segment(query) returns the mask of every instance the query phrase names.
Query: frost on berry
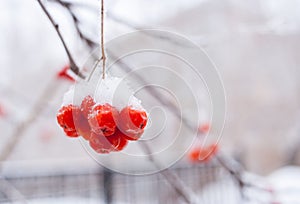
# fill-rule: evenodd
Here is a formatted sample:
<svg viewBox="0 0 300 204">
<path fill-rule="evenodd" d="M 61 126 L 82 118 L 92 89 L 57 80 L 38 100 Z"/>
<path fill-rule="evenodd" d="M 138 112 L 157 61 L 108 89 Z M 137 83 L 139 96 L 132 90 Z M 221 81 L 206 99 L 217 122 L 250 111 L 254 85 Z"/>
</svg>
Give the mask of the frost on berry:
<svg viewBox="0 0 300 204">
<path fill-rule="evenodd" d="M 115 119 L 118 114 L 118 112 L 114 107 L 109 104 L 106 103 L 106 104 L 94 106 L 92 113 L 88 116 L 88 120 L 92 131 L 98 134 L 106 136 L 110 136 L 114 134 L 115 133 L 116 125 Z"/>
<path fill-rule="evenodd" d="M 89 95 L 87 96 L 83 99 L 83 100 L 81 104 L 81 110 L 85 118 L 88 118 L 88 115 L 91 114 L 93 107 L 96 104 L 93 98 Z"/>
<path fill-rule="evenodd" d="M 127 139 L 130 140 L 137 140 L 140 138 L 144 131 L 144 129 L 147 123 L 147 115 L 145 111 L 141 109 L 141 110 L 133 108 L 132 106 L 128 106 L 124 108 L 123 108 L 119 115 L 118 120 L 118 126 L 121 131 L 125 134 Z"/>
</svg>

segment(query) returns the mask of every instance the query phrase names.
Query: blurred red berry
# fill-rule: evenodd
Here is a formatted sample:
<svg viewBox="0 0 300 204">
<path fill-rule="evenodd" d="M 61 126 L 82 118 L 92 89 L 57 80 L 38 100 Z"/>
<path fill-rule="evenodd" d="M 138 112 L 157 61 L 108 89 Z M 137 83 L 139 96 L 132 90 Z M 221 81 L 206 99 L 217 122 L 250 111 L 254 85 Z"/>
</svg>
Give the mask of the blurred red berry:
<svg viewBox="0 0 300 204">
<path fill-rule="evenodd" d="M 118 126 L 121 131 L 126 135 L 128 140 L 138 140 L 144 132 L 143 128 L 144 129 L 147 123 L 147 115 L 145 111 L 141 110 L 134 109 L 134 108 L 130 106 L 126 106 L 120 113 L 118 119 Z"/>
<path fill-rule="evenodd" d="M 41 127 L 39 131 L 40 131 L 40 136 L 39 140 L 40 139 L 42 143 L 46 143 L 50 142 L 53 138 L 53 137 L 55 134 L 53 130 L 48 127 L 50 126 L 45 126 Z"/>
<path fill-rule="evenodd" d="M 190 161 L 194 162 L 198 162 L 199 161 L 199 157 L 200 153 L 199 154 L 199 149 L 193 149 L 189 152 L 188 156 Z"/>
<path fill-rule="evenodd" d="M 0 117 L 4 117 L 6 114 L 5 109 L 4 111 L 3 105 L 2 107 L 0 103 Z"/>
<path fill-rule="evenodd" d="M 84 118 L 88 118 L 88 116 L 91 112 L 92 110 L 94 105 L 96 104 L 93 98 L 89 95 L 87 96 L 86 96 L 83 100 L 81 104 L 81 110 L 83 114 L 86 117 Z"/>
<path fill-rule="evenodd" d="M 70 66 L 68 65 L 64 66 L 57 74 L 57 78 L 62 79 L 69 80 L 67 81 L 75 82 L 74 78 L 72 77 L 68 74 L 68 70 L 70 69 Z"/>
<path fill-rule="evenodd" d="M 208 123 L 204 123 L 200 125 L 198 130 L 199 130 L 200 133 L 205 133 L 209 132 L 210 128 L 210 124 Z"/>
<path fill-rule="evenodd" d="M 203 147 L 203 148 L 200 147 L 192 149 L 189 153 L 188 156 L 190 160 L 190 161 L 195 162 L 209 162 L 217 152 L 218 150 L 218 145 L 216 144 L 212 144 L 207 147 Z"/>
<path fill-rule="evenodd" d="M 113 151 L 119 151 L 123 149 L 126 146 L 127 142 L 122 136 L 118 134 L 118 133 L 111 136 L 106 137 L 102 135 L 97 134 L 93 132 L 92 131 L 91 136 L 89 142 L 90 146 L 98 153 L 104 154 L 109 153 Z"/>
<path fill-rule="evenodd" d="M 113 135 L 115 133 L 116 125 L 115 119 L 118 114 L 118 112 L 114 107 L 109 104 L 104 104 L 102 105 L 98 105 L 94 107 L 91 113 L 88 117 L 88 121 L 93 132 L 100 135 L 109 136 Z"/>
</svg>

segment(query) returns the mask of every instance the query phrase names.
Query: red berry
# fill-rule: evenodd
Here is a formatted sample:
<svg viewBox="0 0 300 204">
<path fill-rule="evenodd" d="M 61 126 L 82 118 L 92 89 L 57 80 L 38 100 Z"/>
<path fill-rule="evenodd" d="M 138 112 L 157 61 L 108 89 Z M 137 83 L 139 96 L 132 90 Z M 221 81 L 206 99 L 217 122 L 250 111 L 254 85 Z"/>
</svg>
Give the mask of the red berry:
<svg viewBox="0 0 300 204">
<path fill-rule="evenodd" d="M 67 135 L 68 136 L 73 137 L 77 137 L 78 135 L 76 132 L 74 121 L 74 118 L 81 114 L 79 107 L 71 104 L 70 105 L 64 106 L 60 109 L 57 115 L 57 119 L 58 123 L 64 130 Z"/>
<path fill-rule="evenodd" d="M 66 130 L 64 129 L 65 134 L 70 137 L 78 137 L 79 135 L 76 130 Z"/>
<path fill-rule="evenodd" d="M 134 109 L 134 108 L 130 106 L 123 108 L 119 116 L 118 121 L 118 126 L 122 132 L 126 135 L 128 140 L 138 140 L 144 132 L 143 128 L 144 129 L 147 123 L 147 115 L 145 111 L 141 110 Z"/>
<path fill-rule="evenodd" d="M 74 119 L 76 129 L 79 135 L 81 135 L 84 139 L 89 140 L 91 134 L 91 130 L 87 119 L 86 119 L 82 113 L 81 113 L 77 115 Z"/>
<path fill-rule="evenodd" d="M 117 147 L 116 145 L 114 151 L 120 151 L 124 149 L 128 143 L 128 140 L 126 139 L 126 135 L 125 135 L 118 129 L 117 128 L 114 134 L 115 135 L 113 135 L 108 138 L 113 137 L 118 137 L 119 139 L 119 143 Z"/>
<path fill-rule="evenodd" d="M 199 160 L 199 156 L 200 152 L 199 154 L 199 149 L 192 149 L 189 153 L 188 158 L 189 156 L 190 161 L 194 162 L 198 162 Z"/>
<path fill-rule="evenodd" d="M 98 105 L 94 107 L 91 114 L 89 114 L 88 120 L 91 128 L 93 132 L 97 134 L 101 134 L 105 136 L 110 136 L 114 134 L 116 127 L 115 117 L 117 116 L 118 112 L 116 109 L 109 104 L 104 104 L 102 105 Z"/>
<path fill-rule="evenodd" d="M 125 139 L 118 134 L 115 134 L 111 136 L 107 137 L 92 132 L 91 135 L 89 142 L 90 140 L 90 145 L 97 153 L 101 153 L 104 154 L 109 153 L 113 151 L 119 151 L 123 149 L 126 146 L 127 142 Z"/>
<path fill-rule="evenodd" d="M 81 112 L 79 107 L 71 104 L 70 105 L 64 106 L 60 109 L 57 115 L 57 120 L 59 124 L 63 129 L 66 135 L 70 137 L 77 137 L 81 135 L 86 139 L 88 140 L 90 136 L 90 129 L 89 124 L 87 120 L 83 115 Z"/>
<path fill-rule="evenodd" d="M 93 98 L 89 95 L 87 96 L 86 96 L 83 100 L 81 104 L 81 110 L 83 114 L 87 119 L 88 117 L 88 116 L 91 112 L 93 108 L 94 105 L 96 104 Z"/>
</svg>

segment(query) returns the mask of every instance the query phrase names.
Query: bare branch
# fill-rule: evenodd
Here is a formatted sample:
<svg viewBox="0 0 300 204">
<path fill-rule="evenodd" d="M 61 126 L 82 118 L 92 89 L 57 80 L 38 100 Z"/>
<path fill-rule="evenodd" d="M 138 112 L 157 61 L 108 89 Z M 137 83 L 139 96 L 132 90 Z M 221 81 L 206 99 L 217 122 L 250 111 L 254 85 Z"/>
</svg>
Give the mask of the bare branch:
<svg viewBox="0 0 300 204">
<path fill-rule="evenodd" d="M 95 47 L 96 43 L 89 38 L 85 35 L 84 35 L 79 26 L 80 21 L 79 20 L 74 12 L 73 13 L 72 7 L 77 4 L 74 3 L 61 1 L 62 0 L 50 0 L 60 5 L 66 9 L 71 17 L 74 23 L 74 24 L 76 31 L 81 39 L 90 47 Z"/>
<path fill-rule="evenodd" d="M 167 41 L 175 45 L 177 45 L 183 47 L 190 47 L 186 44 L 181 42 L 176 40 L 176 39 L 169 38 L 168 36 L 164 36 L 157 34 L 154 32 L 147 32 L 147 30 L 151 30 L 152 29 L 142 27 L 135 25 L 134 24 L 123 19 L 118 17 L 115 15 L 111 13 L 107 13 L 107 17 L 114 21 L 118 23 L 126 26 L 136 31 L 140 31 L 141 32 L 145 35 L 165 41 Z"/>
<path fill-rule="evenodd" d="M 187 47 L 187 45 L 179 41 L 170 38 L 165 36 L 162 36 L 158 34 L 151 32 L 144 32 L 152 28 L 147 28 L 136 25 L 135 25 L 131 22 L 129 22 L 109 12 L 106 12 L 106 16 L 110 19 L 119 24 L 124 25 L 131 29 L 136 31 L 140 31 L 144 34 L 148 36 L 162 40 L 164 40 L 176 45 L 184 47 Z M 83 34 L 79 28 L 78 19 L 76 21 L 76 16 L 73 11 L 72 8 L 73 6 L 80 7 L 84 6 L 82 4 L 67 2 L 60 0 L 50 0 L 57 3 L 66 8 L 75 22 L 75 26 L 78 33 L 82 40 L 83 40 L 91 47 L 93 47 L 98 44 Z M 97 12 L 95 11 L 97 10 L 90 6 L 85 5 L 87 9 L 92 10 L 92 12 Z M 75 20 L 74 18 L 75 15 Z"/>
<path fill-rule="evenodd" d="M 165 96 L 160 93 L 155 89 L 148 88 L 150 89 L 146 89 L 146 91 L 163 105 L 165 106 L 173 112 L 176 116 L 177 117 L 182 120 L 182 121 L 190 130 L 194 131 L 198 129 L 198 127 L 193 127 L 188 120 L 188 119 L 181 115 L 174 103 L 167 99 L 166 98 Z M 114 62 L 119 65 L 121 69 L 128 73 L 132 71 L 132 68 L 126 63 L 121 59 L 118 59 L 113 53 L 108 50 L 108 53 L 111 58 L 117 61 Z M 136 80 L 143 84 L 148 84 L 146 78 L 140 75 L 132 73 Z"/>
<path fill-rule="evenodd" d="M 178 194 L 188 203 L 193 203 L 192 198 L 195 197 L 190 189 L 188 189 L 186 185 L 184 185 L 182 181 L 179 179 L 177 175 L 173 173 L 170 169 L 167 168 L 159 173 L 162 174 L 170 185 L 171 185 L 176 192 Z M 146 143 L 140 143 L 141 146 L 143 150 L 147 155 L 150 161 L 159 169 L 161 169 L 161 167 L 159 163 L 153 158 L 151 149 L 150 148 Z"/>
<path fill-rule="evenodd" d="M 25 132 L 29 126 L 33 123 L 44 109 L 46 107 L 45 104 L 54 94 L 57 88 L 56 84 L 58 83 L 54 80 L 48 84 L 46 88 L 41 95 L 35 105 L 34 105 L 32 110 L 26 119 L 22 122 L 17 125 L 9 139 L 8 143 L 4 146 L 4 149 L 0 155 L 0 160 L 1 162 L 7 160 L 7 159 L 11 154 L 14 150 L 17 145 Z"/>
<path fill-rule="evenodd" d="M 55 29 L 61 41 L 69 59 L 70 65 L 70 69 L 77 75 L 81 78 L 84 79 L 85 77 L 80 71 L 73 58 L 70 52 L 60 31 L 59 26 L 54 20 L 48 11 L 45 7 L 41 0 L 37 0 L 42 9 L 48 18 Z"/>
</svg>

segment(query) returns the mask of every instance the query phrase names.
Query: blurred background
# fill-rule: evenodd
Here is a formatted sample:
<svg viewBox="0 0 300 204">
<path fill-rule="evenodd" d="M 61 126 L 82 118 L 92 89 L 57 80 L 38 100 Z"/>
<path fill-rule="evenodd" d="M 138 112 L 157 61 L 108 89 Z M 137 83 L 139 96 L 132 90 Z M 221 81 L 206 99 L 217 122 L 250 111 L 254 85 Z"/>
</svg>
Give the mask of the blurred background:
<svg viewBox="0 0 300 204">
<path fill-rule="evenodd" d="M 151 28 L 171 31 L 182 35 L 204 49 L 217 67 L 223 82 L 226 97 L 226 124 L 219 144 L 222 153 L 249 172 L 265 185 L 266 179 L 277 170 L 286 166 L 300 165 L 300 0 L 250 0 L 242 2 L 237 0 L 189 0 L 189 1 L 172 0 L 158 1 L 159 0 L 106 1 L 105 39 L 108 41 L 131 31 Z M 86 152 L 78 141 L 66 138 L 56 122 L 56 114 L 62 102 L 63 95 L 73 83 L 67 80 L 57 79 L 56 74 L 69 62 L 61 43 L 54 29 L 36 1 L 3 0 L 0 2 L 0 129 L 2 131 L 0 143 L 1 167 L 0 202 L 13 203 L 180 203 L 185 201 L 177 198 L 175 191 L 169 190 L 173 187 L 160 175 L 136 177 L 122 175 L 103 170 Z M 220 203 L 225 193 L 230 203 L 239 203 L 240 199 L 238 186 L 226 171 L 215 162 L 200 164 L 191 163 L 186 155 L 171 170 L 191 187 L 197 196 L 200 188 L 204 203 Z M 77 64 L 83 65 L 92 50 L 79 37 L 67 10 L 55 1 L 42 1 L 58 24 Z M 99 37 L 99 2 L 95 0 L 69 1 L 76 6 L 70 7 L 79 19 L 79 28 L 85 35 L 97 42 Z M 276 178 L 282 178 L 288 174 L 300 176 L 298 168 L 289 169 L 286 174 L 276 174 Z M 211 183 L 220 177 L 224 179 L 221 183 Z M 225 186 L 232 185 L 232 191 L 227 190 Z M 161 194 L 156 198 L 158 187 Z M 202 118 L 202 121 L 209 120 L 209 117 Z M 267 179 L 268 186 L 273 180 Z M 217 191 L 221 193 L 217 196 L 213 192 Z"/>
</svg>

